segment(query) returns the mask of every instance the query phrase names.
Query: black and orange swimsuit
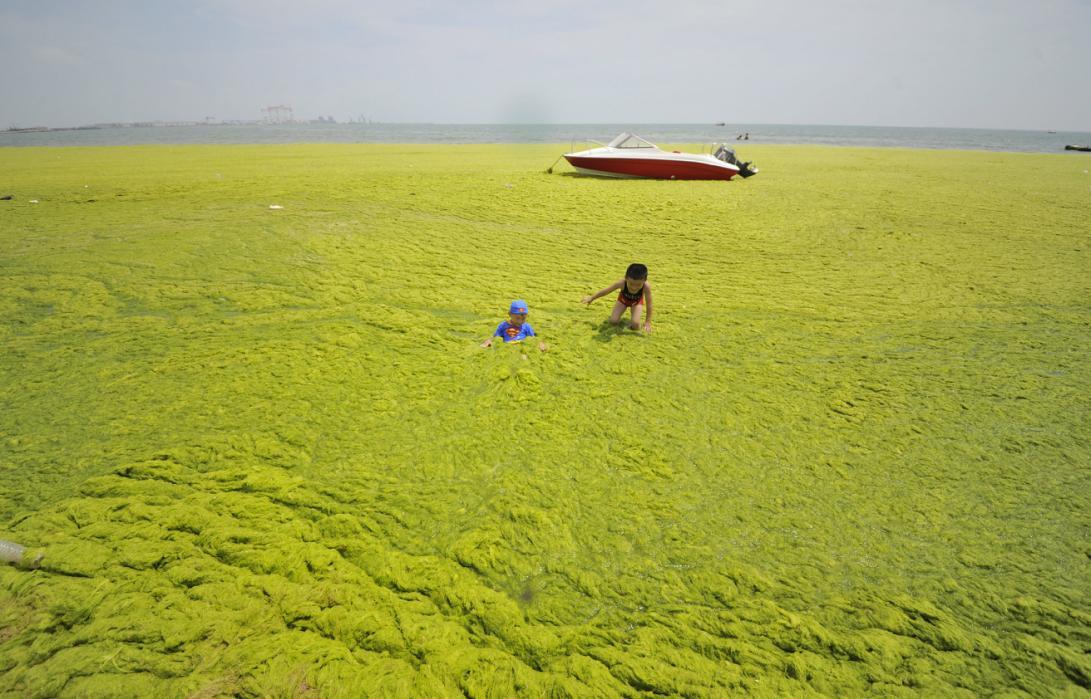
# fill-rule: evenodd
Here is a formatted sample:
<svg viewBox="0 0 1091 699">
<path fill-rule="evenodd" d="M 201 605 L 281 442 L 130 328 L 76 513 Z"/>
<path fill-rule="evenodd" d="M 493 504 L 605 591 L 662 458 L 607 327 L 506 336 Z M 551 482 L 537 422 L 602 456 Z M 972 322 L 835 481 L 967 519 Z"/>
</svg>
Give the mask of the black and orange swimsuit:
<svg viewBox="0 0 1091 699">
<path fill-rule="evenodd" d="M 645 285 L 642 285 L 639 291 L 633 293 L 628 290 L 627 284 L 623 281 L 617 300 L 624 304 L 625 306 L 630 307 L 637 305 L 643 304 L 644 298 Z"/>
</svg>

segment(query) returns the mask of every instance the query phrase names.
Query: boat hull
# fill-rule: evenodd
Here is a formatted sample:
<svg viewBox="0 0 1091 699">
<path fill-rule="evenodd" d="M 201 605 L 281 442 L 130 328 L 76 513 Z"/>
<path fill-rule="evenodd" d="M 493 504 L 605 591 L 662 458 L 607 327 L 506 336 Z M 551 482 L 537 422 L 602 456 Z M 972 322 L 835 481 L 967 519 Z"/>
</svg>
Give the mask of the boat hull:
<svg viewBox="0 0 1091 699">
<path fill-rule="evenodd" d="M 565 154 L 565 159 L 578 171 L 584 174 L 608 177 L 691 180 L 729 180 L 738 174 L 738 170 L 717 161 L 708 162 L 680 159 L 637 157 L 630 156 L 624 157 L 585 156 L 577 154 Z"/>
</svg>

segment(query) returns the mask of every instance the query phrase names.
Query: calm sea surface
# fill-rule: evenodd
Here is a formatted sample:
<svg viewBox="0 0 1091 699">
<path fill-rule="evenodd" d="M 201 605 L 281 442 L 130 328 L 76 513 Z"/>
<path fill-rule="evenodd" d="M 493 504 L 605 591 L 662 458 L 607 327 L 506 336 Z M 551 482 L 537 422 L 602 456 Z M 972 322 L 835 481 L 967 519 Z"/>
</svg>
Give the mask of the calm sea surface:
<svg viewBox="0 0 1091 699">
<path fill-rule="evenodd" d="M 556 143 L 582 146 L 587 138 L 606 142 L 621 131 L 632 131 L 652 141 L 666 143 L 702 143 L 734 141 L 742 134 L 749 133 L 749 142 L 765 144 L 794 144 L 1031 152 L 1064 152 L 1065 144 L 1091 145 L 1091 133 L 971 129 L 806 125 L 739 124 L 715 125 L 689 124 L 362 124 L 301 123 L 272 125 L 207 125 L 94 128 L 40 132 L 0 132 L 0 146 L 81 146 L 170 144 L 361 143 Z"/>
</svg>

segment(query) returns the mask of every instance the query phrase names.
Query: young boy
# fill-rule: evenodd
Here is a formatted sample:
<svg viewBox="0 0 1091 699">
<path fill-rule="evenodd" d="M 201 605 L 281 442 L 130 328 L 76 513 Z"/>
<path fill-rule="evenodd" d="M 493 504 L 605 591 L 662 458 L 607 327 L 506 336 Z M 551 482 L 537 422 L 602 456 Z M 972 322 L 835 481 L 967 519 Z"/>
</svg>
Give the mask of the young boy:
<svg viewBox="0 0 1091 699">
<path fill-rule="evenodd" d="M 630 309 L 631 317 L 629 327 L 634 330 L 639 330 L 641 326 L 642 307 L 646 305 L 647 310 L 643 325 L 644 332 L 651 332 L 651 321 L 653 310 L 652 289 L 647 281 L 648 269 L 644 264 L 634 263 L 627 268 L 624 278 L 591 296 L 585 296 L 582 302 L 588 305 L 598 298 L 617 290 L 620 291 L 608 322 L 618 325 L 626 308 Z"/>
<path fill-rule="evenodd" d="M 501 322 L 492 336 L 482 343 L 481 347 L 486 348 L 491 347 L 494 337 L 501 337 L 505 343 L 512 342 L 519 342 L 528 337 L 535 337 L 536 335 L 529 323 L 525 322 L 528 314 L 528 307 L 526 302 L 522 300 L 514 300 L 509 307 L 509 320 Z M 545 343 L 540 341 L 538 345 L 539 350 L 545 351 L 547 347 Z"/>
</svg>

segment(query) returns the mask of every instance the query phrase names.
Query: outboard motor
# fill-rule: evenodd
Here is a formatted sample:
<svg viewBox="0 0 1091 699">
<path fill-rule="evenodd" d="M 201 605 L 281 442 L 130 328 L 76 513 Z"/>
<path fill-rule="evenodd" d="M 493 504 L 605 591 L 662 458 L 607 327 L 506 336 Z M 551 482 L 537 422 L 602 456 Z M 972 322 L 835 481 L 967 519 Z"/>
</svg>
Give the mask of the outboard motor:
<svg viewBox="0 0 1091 699">
<path fill-rule="evenodd" d="M 716 158 L 724 162 L 737 166 L 741 177 L 746 178 L 758 173 L 758 168 L 750 166 L 753 164 L 749 161 L 743 163 L 738 160 L 734 150 L 729 148 L 724 144 L 720 144 L 713 154 Z"/>
</svg>

